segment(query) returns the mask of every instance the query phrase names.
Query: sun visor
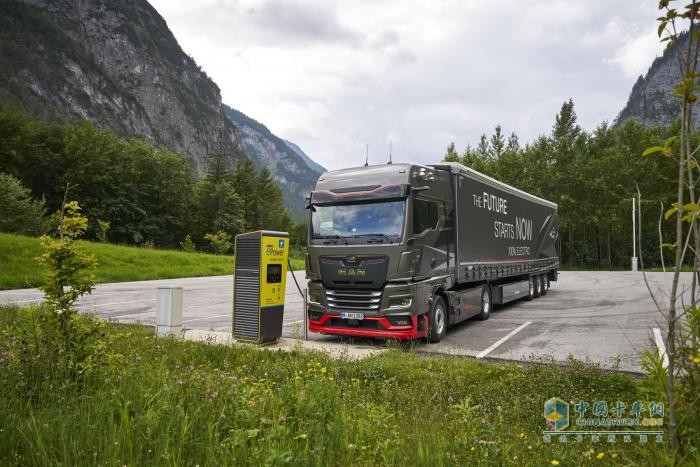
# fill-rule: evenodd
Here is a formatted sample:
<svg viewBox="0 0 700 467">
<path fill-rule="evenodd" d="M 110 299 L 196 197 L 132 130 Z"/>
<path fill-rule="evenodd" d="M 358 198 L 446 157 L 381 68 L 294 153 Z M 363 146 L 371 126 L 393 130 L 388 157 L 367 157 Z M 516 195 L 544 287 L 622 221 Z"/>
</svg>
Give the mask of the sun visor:
<svg viewBox="0 0 700 467">
<path fill-rule="evenodd" d="M 362 202 L 368 202 L 378 200 L 400 199 L 408 196 L 410 192 L 410 184 L 399 184 L 397 185 L 377 186 L 346 188 L 337 191 L 319 190 L 311 193 L 310 204 L 315 205 Z"/>
</svg>

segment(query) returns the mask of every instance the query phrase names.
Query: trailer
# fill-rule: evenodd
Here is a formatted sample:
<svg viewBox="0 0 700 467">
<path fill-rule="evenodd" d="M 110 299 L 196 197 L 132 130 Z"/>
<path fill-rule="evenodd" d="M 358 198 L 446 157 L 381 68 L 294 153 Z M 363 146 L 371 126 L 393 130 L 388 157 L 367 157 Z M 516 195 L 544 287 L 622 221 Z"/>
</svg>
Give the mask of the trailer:
<svg viewBox="0 0 700 467">
<path fill-rule="evenodd" d="M 532 300 L 547 293 L 552 282 L 557 280 L 559 267 L 558 213 L 556 204 L 519 190 L 457 163 L 426 165 L 404 163 L 360 167 L 327 172 L 321 175 L 309 199 L 310 222 L 306 274 L 308 280 L 307 309 L 309 331 L 326 334 L 405 339 L 426 338 L 433 343 L 443 340 L 449 326 L 470 318 L 488 319 L 494 305 L 521 299 Z"/>
</svg>

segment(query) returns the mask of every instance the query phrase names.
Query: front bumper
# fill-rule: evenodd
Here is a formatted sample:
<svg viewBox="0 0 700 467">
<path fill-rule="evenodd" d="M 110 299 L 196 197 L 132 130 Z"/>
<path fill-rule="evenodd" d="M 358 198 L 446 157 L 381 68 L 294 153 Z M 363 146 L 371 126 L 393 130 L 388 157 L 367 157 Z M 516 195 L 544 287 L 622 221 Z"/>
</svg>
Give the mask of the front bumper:
<svg viewBox="0 0 700 467">
<path fill-rule="evenodd" d="M 362 320 L 345 320 L 341 319 L 336 315 L 323 313 L 319 319 L 315 320 L 309 319 L 308 323 L 309 331 L 325 334 L 363 337 L 384 338 L 407 339 L 418 339 L 426 336 L 426 331 L 428 328 L 427 315 L 411 316 L 407 316 L 411 324 L 407 326 L 403 326 L 393 325 L 385 316 L 373 317 L 366 317 Z"/>
</svg>

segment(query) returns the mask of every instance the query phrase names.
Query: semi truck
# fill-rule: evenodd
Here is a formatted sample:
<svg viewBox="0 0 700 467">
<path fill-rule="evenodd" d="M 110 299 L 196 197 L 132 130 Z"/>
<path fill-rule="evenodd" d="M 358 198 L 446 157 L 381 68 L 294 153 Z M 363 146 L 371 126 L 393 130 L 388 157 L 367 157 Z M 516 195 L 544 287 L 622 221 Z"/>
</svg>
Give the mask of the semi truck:
<svg viewBox="0 0 700 467">
<path fill-rule="evenodd" d="M 441 342 L 449 327 L 469 318 L 488 319 L 495 304 L 502 304 L 522 298 L 532 300 L 547 293 L 559 270 L 558 213 L 556 204 L 520 190 L 457 163 L 446 162 L 433 165 L 402 163 L 358 167 L 327 172 L 321 175 L 309 198 L 310 217 L 306 260 L 308 329 L 312 332 L 335 335 L 406 339 L 424 338 L 431 342 Z"/>
</svg>

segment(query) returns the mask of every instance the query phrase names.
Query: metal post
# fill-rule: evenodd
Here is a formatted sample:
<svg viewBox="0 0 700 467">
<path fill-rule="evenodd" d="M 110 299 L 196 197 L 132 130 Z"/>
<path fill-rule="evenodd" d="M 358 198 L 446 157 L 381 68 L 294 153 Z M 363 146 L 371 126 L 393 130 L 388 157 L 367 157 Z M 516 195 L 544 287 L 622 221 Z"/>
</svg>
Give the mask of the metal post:
<svg viewBox="0 0 700 467">
<path fill-rule="evenodd" d="M 308 310 L 307 305 L 308 301 L 307 298 L 308 290 L 306 287 L 303 292 L 304 303 L 303 304 L 303 315 L 304 313 L 303 322 L 304 329 L 303 332 L 303 336 L 304 341 L 308 341 Z"/>
<path fill-rule="evenodd" d="M 632 213 L 633 235 L 633 254 L 632 258 L 631 267 L 632 272 L 638 272 L 638 258 L 636 254 L 636 201 L 634 197 L 632 199 Z"/>
<path fill-rule="evenodd" d="M 183 287 L 159 287 L 157 290 L 156 330 L 156 335 L 161 336 L 171 336 L 180 337 L 182 332 L 182 317 L 183 291 Z"/>
</svg>

